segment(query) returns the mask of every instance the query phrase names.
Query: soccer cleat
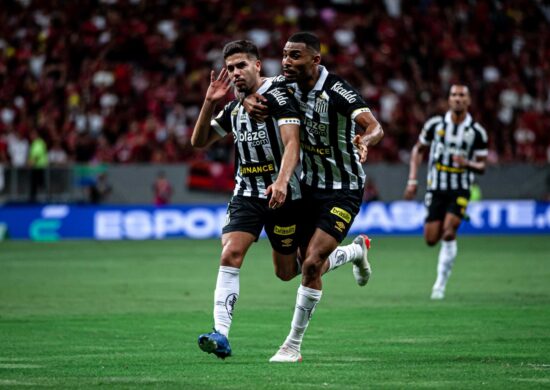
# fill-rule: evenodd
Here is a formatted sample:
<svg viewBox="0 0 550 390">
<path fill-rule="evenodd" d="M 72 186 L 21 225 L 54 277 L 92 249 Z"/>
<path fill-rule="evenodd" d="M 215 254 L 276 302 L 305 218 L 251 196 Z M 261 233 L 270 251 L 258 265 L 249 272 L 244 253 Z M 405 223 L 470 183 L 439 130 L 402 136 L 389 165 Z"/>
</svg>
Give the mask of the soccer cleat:
<svg viewBox="0 0 550 390">
<path fill-rule="evenodd" d="M 293 363 L 302 361 L 302 357 L 300 352 L 286 345 L 282 345 L 275 355 L 270 358 L 269 362 L 284 362 Z"/>
<path fill-rule="evenodd" d="M 201 350 L 208 353 L 214 353 L 218 358 L 224 359 L 232 354 L 231 348 L 227 337 L 221 334 L 214 330 L 214 332 L 209 333 L 201 334 L 198 339 L 198 344 Z"/>
<path fill-rule="evenodd" d="M 353 243 L 360 245 L 362 249 L 362 256 L 358 259 L 353 261 L 353 273 L 357 283 L 359 286 L 363 286 L 367 284 L 372 273 L 371 267 L 367 257 L 367 253 L 371 246 L 371 241 L 367 235 L 358 235 L 353 241 Z"/>
<path fill-rule="evenodd" d="M 432 289 L 431 298 L 433 300 L 440 300 L 444 299 L 444 289 L 442 288 L 434 288 Z"/>
</svg>

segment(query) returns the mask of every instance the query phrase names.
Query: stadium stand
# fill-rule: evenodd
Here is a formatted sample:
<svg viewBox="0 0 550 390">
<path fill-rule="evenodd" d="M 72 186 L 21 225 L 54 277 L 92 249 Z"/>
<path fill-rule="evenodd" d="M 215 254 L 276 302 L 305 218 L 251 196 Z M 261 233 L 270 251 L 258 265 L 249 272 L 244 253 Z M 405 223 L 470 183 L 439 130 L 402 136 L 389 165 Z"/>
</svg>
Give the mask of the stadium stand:
<svg viewBox="0 0 550 390">
<path fill-rule="evenodd" d="M 489 163 L 520 161 L 544 163 L 550 161 L 550 8 L 546 1 L 511 0 L 507 1 L 374 1 L 340 0 L 314 2 L 282 0 L 250 3 L 234 0 L 182 1 L 110 0 L 68 2 L 51 0 L 3 0 L 0 11 L 0 164 L 17 166 L 26 152 L 31 131 L 38 130 L 50 149 L 63 156 L 63 162 L 127 163 L 132 162 L 170 163 L 209 160 L 230 163 L 232 145 L 227 143 L 207 155 L 191 150 L 189 138 L 208 81 L 209 69 L 220 67 L 220 49 L 226 41 L 242 38 L 252 39 L 262 50 L 265 75 L 279 74 L 281 50 L 287 37 L 296 30 L 313 30 L 323 39 L 323 63 L 359 89 L 384 126 L 386 137 L 381 145 L 370 152 L 369 161 L 404 162 L 423 122 L 430 115 L 445 110 L 448 86 L 459 80 L 470 86 L 473 99 L 472 112 L 489 131 L 491 143 Z"/>
</svg>

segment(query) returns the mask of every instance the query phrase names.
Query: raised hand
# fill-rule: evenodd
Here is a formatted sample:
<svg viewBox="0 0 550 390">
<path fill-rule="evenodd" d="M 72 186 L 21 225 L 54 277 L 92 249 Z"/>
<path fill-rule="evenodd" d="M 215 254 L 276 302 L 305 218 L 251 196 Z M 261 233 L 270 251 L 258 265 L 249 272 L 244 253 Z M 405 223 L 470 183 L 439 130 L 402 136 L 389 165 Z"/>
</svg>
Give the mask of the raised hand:
<svg viewBox="0 0 550 390">
<path fill-rule="evenodd" d="M 215 73 L 212 69 L 210 76 L 210 84 L 207 90 L 206 94 L 205 99 L 214 103 L 216 103 L 220 100 L 226 95 L 230 88 L 230 80 L 228 76 L 228 72 L 226 68 L 223 68 L 220 72 L 216 79 Z"/>
</svg>

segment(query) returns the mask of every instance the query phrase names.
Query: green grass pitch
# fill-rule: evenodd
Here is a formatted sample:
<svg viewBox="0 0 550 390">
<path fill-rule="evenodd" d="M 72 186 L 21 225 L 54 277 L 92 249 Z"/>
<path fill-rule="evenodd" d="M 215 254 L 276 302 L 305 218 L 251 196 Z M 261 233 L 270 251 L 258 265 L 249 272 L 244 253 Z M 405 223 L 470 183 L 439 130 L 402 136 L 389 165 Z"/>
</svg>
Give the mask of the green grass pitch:
<svg viewBox="0 0 550 390">
<path fill-rule="evenodd" d="M 284 283 L 274 277 L 268 243 L 264 239 L 252 247 L 241 272 L 241 290 L 230 336 L 234 356 L 223 361 L 200 351 L 195 342 L 199 333 L 209 331 L 212 325 L 212 303 L 220 249 L 219 241 L 172 240 L 157 242 L 70 242 L 54 243 L 0 242 L 0 387 L 88 388 L 102 386 L 125 388 L 244 389 L 483 388 L 550 388 L 550 236 L 459 237 L 459 253 L 444 302 L 431 302 L 429 296 L 435 273 L 438 248 L 427 248 L 420 237 L 374 238 L 370 258 L 374 268 L 371 283 L 362 289 L 355 284 L 350 264 L 324 276 L 324 295 L 314 315 L 302 347 L 303 363 L 291 365 L 267 363 L 288 333 L 299 279 Z"/>
</svg>

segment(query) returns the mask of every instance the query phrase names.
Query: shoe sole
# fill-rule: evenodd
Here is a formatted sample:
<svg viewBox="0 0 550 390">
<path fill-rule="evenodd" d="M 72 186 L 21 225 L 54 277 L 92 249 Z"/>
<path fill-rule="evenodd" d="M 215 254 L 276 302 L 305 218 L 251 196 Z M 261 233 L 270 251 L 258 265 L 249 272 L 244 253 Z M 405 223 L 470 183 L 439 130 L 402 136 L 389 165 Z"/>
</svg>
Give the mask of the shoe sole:
<svg viewBox="0 0 550 390">
<path fill-rule="evenodd" d="M 217 347 L 217 342 L 207 337 L 204 337 L 199 340 L 199 348 L 203 351 L 207 353 L 214 353 L 218 346 Z"/>
</svg>

